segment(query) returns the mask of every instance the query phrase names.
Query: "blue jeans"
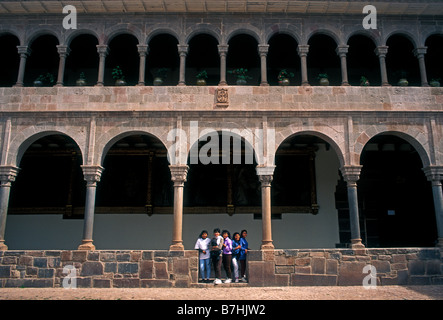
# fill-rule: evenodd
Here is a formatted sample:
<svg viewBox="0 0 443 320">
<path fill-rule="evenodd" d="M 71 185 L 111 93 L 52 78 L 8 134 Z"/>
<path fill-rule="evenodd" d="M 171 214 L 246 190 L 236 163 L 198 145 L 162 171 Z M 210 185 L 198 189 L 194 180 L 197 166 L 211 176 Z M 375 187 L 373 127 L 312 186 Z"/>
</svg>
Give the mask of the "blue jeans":
<svg viewBox="0 0 443 320">
<path fill-rule="evenodd" d="M 206 259 L 200 259 L 199 263 L 200 267 L 201 275 L 202 279 L 209 279 L 210 277 L 211 270 L 210 265 L 210 258 Z"/>
</svg>

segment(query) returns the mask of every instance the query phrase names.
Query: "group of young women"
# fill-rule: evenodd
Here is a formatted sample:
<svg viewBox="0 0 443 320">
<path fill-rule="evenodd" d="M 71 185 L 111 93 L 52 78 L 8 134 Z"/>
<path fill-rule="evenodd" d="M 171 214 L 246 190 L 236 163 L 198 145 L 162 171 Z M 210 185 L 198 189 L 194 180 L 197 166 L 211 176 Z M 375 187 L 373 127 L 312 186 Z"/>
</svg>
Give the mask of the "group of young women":
<svg viewBox="0 0 443 320">
<path fill-rule="evenodd" d="M 221 267 L 222 263 L 226 274 L 225 284 L 232 282 L 232 273 L 231 264 L 233 268 L 234 278 L 234 282 L 246 282 L 246 257 L 248 249 L 248 242 L 246 241 L 247 231 L 242 229 L 241 233 L 235 232 L 233 235 L 232 240 L 229 231 L 224 230 L 220 233 L 220 228 L 215 228 L 213 238 L 209 239 L 207 230 L 203 230 L 196 242 L 195 249 L 199 249 L 199 263 L 202 280 L 202 282 L 208 282 L 211 274 L 211 261 L 213 266 L 215 274 L 214 284 L 218 284 L 222 283 L 221 279 Z"/>
</svg>

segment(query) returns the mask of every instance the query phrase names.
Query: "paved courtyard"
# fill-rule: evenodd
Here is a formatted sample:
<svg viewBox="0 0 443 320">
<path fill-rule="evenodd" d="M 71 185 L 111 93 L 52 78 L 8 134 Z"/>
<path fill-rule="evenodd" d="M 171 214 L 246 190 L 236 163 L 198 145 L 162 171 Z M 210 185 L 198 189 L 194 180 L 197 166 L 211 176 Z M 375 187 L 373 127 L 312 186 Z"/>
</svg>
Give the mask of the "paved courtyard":
<svg viewBox="0 0 443 320">
<path fill-rule="evenodd" d="M 228 287 L 223 286 L 199 288 L 153 288 L 131 289 L 126 288 L 110 289 L 81 288 L 77 289 L 49 288 L 0 288 L 0 300 L 207 300 L 209 296 L 211 300 L 339 300 L 443 300 L 443 285 L 438 286 L 379 286 L 374 289 L 366 289 L 361 286 L 307 287 Z"/>
</svg>

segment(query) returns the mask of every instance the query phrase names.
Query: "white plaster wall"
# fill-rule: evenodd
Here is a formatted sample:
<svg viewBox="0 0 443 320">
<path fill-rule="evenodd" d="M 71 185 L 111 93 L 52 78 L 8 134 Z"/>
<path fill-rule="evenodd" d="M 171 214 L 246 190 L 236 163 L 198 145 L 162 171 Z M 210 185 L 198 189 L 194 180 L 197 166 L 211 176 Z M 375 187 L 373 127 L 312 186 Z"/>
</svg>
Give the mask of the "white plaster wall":
<svg viewBox="0 0 443 320">
<path fill-rule="evenodd" d="M 293 248 L 334 248 L 339 241 L 338 219 L 335 207 L 334 193 L 338 178 L 338 160 L 333 150 L 326 151 L 322 144 L 316 156 L 316 168 L 318 203 L 320 207 L 318 215 L 306 214 L 284 214 L 281 220 L 272 220 L 273 239 L 275 247 L 280 249 Z M 168 249 L 172 238 L 172 215 L 155 215 L 149 216 L 142 214 L 96 214 L 94 224 L 94 243 L 98 249 Z M 61 215 L 10 215 L 7 219 L 5 238 L 10 249 L 76 249 L 81 242 L 83 230 L 83 220 L 63 220 Z M 248 241 L 251 249 L 259 249 L 262 236 L 262 220 L 254 220 L 252 214 L 244 214 L 229 216 L 225 214 L 214 214 L 208 215 L 190 214 L 184 216 L 183 225 L 183 237 L 185 249 L 192 249 L 201 230 L 206 229 L 212 236 L 212 231 L 215 227 L 228 230 L 232 233 L 244 229 L 248 229 Z"/>
</svg>

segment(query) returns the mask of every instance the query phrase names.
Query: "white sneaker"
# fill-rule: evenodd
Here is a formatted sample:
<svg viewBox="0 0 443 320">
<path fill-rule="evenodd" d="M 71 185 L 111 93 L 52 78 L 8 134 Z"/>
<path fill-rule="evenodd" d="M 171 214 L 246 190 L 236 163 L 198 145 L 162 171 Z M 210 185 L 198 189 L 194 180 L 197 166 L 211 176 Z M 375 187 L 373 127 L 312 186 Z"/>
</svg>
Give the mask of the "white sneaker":
<svg viewBox="0 0 443 320">
<path fill-rule="evenodd" d="M 223 282 L 219 279 L 215 279 L 214 282 L 215 285 L 220 284 Z"/>
<path fill-rule="evenodd" d="M 247 282 L 246 278 L 244 277 L 242 277 L 241 281 L 243 282 Z"/>
<path fill-rule="evenodd" d="M 235 283 L 238 283 L 239 281 L 239 279 L 237 277 L 235 280 Z"/>
<path fill-rule="evenodd" d="M 230 283 L 233 281 L 230 279 L 226 279 L 224 283 Z"/>
</svg>

